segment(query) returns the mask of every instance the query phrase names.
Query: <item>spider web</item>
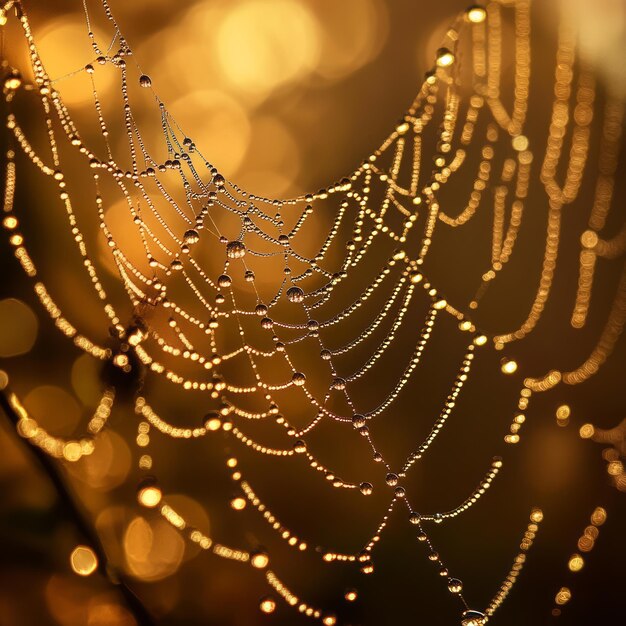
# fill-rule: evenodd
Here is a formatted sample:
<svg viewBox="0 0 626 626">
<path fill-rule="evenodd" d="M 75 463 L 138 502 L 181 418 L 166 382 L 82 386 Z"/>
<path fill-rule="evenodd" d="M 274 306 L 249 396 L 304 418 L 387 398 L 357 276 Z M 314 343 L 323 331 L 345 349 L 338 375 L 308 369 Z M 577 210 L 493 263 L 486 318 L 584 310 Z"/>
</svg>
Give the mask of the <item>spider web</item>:
<svg viewBox="0 0 626 626">
<path fill-rule="evenodd" d="M 89 125 L 100 129 L 98 141 L 86 141 L 45 68 L 21 2 L 11 2 L 30 53 L 31 68 L 11 71 L 5 81 L 9 146 L 6 168 L 4 224 L 17 257 L 58 329 L 80 349 L 105 363 L 108 383 L 83 438 L 62 439 L 48 434 L 12 395 L 11 400 L 21 411 L 20 433 L 54 456 L 72 462 L 92 453 L 120 393 L 132 389 L 137 425 L 140 504 L 155 509 L 192 542 L 219 557 L 250 564 L 263 575 L 274 594 L 261 600 L 261 611 L 272 612 L 279 597 L 303 613 L 331 626 L 338 618 L 297 595 L 278 574 L 268 551 L 247 546 L 228 546 L 199 528 L 170 505 L 148 445 L 163 434 L 178 441 L 226 436 L 224 461 L 239 494 L 230 501 L 233 509 L 251 508 L 294 553 L 313 551 L 326 563 L 353 563 L 365 574 L 373 572 L 377 548 L 394 513 L 400 510 L 460 608 L 465 626 L 480 625 L 495 613 L 518 576 L 542 518 L 541 509 L 533 509 L 510 573 L 485 608 L 475 612 L 465 600 L 463 584 L 435 549 L 430 528 L 463 515 L 483 497 L 504 464 L 501 455 L 485 461 L 485 474 L 475 477 L 476 487 L 445 510 L 422 510 L 412 495 L 411 475 L 462 408 L 471 416 L 479 396 L 494 384 L 502 385 L 510 419 L 497 436 L 507 444 L 518 444 L 531 396 L 560 384 L 583 382 L 607 360 L 626 317 L 625 281 L 622 277 L 605 329 L 588 359 L 575 370 L 521 378 L 516 361 L 499 351 L 532 333 L 547 303 L 556 266 L 561 209 L 576 198 L 587 156 L 594 97 L 593 73 L 582 61 L 575 70 L 575 34 L 569 25 L 561 26 L 551 132 L 540 176 L 551 207 L 539 287 L 523 323 L 512 331 L 494 335 L 477 327 L 472 315 L 515 251 L 535 156 L 523 131 L 527 112 L 530 42 L 529 1 L 510 2 L 515 23 L 515 96 L 509 113 L 500 96 L 503 8 L 497 3 L 465 10 L 450 28 L 415 99 L 387 138 L 352 172 L 317 192 L 282 200 L 260 197 L 227 180 L 176 122 L 134 55 L 106 0 L 100 2 L 112 39 L 98 42 L 91 31 L 89 6 L 84 6 L 95 59 L 82 70 L 93 90 L 94 108 Z M 66 213 L 68 229 L 103 311 L 98 326 L 109 325 L 112 339 L 103 343 L 65 315 L 42 280 L 12 204 L 22 162 L 30 161 L 46 184 L 56 187 Z M 258 494 L 252 476 L 261 460 L 298 463 L 331 490 L 383 494 L 375 526 L 359 530 L 360 549 L 325 548 L 291 528 Z M 471 300 L 461 306 L 450 301 L 427 276 L 428 255 L 441 229 L 471 225 L 488 191 L 494 194 L 490 262 Z M 609 240 L 599 236 L 611 203 L 605 188 L 596 199 L 593 246 L 583 241 L 579 286 L 572 325 L 585 325 L 596 258 L 621 258 L 625 230 Z M 607 103 L 603 139 L 606 154 L 619 154 L 621 107 Z M 101 102 L 97 81 L 103 72 L 113 72 L 120 86 L 120 105 Z M 115 282 L 100 271 L 101 259 L 87 244 L 100 232 L 118 276 Z M 45 132 L 30 138 L 19 120 L 26 108 L 37 107 Z M 170 398 L 182 391 L 192 395 L 198 415 L 181 417 Z M 573 121 L 569 159 L 561 164 L 567 112 L 571 106 Z M 399 431 L 393 416 L 409 409 L 415 432 Z M 616 156 L 602 162 L 599 181 L 614 175 Z M 462 173 L 473 181 L 465 200 L 455 183 Z M 473 382 L 472 369 L 482 360 L 490 373 Z M 447 189 L 455 188 L 454 209 L 442 207 Z M 138 102 L 151 102 L 149 117 L 134 114 Z M 319 457 L 316 442 L 338 442 Z M 123 217 L 112 222 L 108 208 L 116 206 Z M 159 125 L 159 141 L 143 130 Z"/>
</svg>

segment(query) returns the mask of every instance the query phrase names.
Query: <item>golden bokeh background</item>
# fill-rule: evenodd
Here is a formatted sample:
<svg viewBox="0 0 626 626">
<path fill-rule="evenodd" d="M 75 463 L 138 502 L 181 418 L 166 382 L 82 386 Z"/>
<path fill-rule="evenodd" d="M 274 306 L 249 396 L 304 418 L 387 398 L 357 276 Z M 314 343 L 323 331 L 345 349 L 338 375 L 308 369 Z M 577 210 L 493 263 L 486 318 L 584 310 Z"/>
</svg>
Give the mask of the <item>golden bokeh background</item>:
<svg viewBox="0 0 626 626">
<path fill-rule="evenodd" d="M 290 197 L 321 187 L 350 171 L 392 128 L 417 91 L 450 21 L 465 6 L 454 0 L 432 3 L 413 0 L 113 0 L 111 4 L 137 59 L 178 123 L 228 179 L 263 196 Z M 555 623 L 578 625 L 620 623 L 625 585 L 623 450 L 615 433 L 598 446 L 583 429 L 589 422 L 607 430 L 617 425 L 626 413 L 623 380 L 625 351 L 623 344 L 601 375 L 566 395 L 540 399 L 523 447 L 515 450 L 510 470 L 497 485 L 500 507 L 483 503 L 435 535 L 443 553 L 465 573 L 477 603 L 490 597 L 509 567 L 531 505 L 540 504 L 547 519 L 519 583 L 492 623 L 513 626 Z M 158 623 L 170 626 L 204 624 L 243 626 L 272 623 L 294 625 L 311 621 L 281 606 L 271 618 L 260 613 L 257 606 L 267 590 L 251 570 L 204 555 L 158 515 L 136 503 L 136 417 L 129 408 L 116 414 L 93 453 L 60 470 L 81 512 L 98 533 L 108 555 Z M 0 434 L 0 626 L 140 626 L 120 593 L 94 570 L 96 558 L 43 470 L 7 421 L 1 421 Z M 7 371 L 25 406 L 52 435 L 67 435 L 79 430 L 102 395 L 99 364 L 65 345 L 38 308 L 3 240 L 0 292 L 0 370 Z M 286 580 L 319 605 L 338 606 L 346 624 L 455 624 L 459 620 L 400 519 L 386 537 L 375 575 L 361 578 L 347 570 L 321 568 L 296 554 L 281 555 L 279 562 Z M 171 505 L 203 531 L 253 545 L 265 540 L 263 524 L 226 505 L 235 495 L 218 453 L 223 442 L 191 442 L 183 451 L 175 441 L 157 441 L 152 452 Z M 381 507 L 359 511 L 359 501 L 323 491 L 315 480 L 282 466 L 259 471 L 260 489 L 300 535 L 338 546 L 369 535 Z M 39 1 L 25 1 L 47 69 L 85 134 L 93 120 L 93 102 L 87 74 L 74 72 L 93 60 L 80 0 Z M 76 276 L 75 259 L 64 256 L 65 228 L 53 214 L 51 189 L 32 185 L 18 197 L 29 212 L 39 262 L 60 301 L 84 321 L 85 328 L 105 336 L 96 302 L 79 297 L 84 285 Z M 479 476 L 496 436 L 483 431 L 451 433 L 432 460 L 421 467 L 412 486 L 433 510 L 458 500 L 468 491 L 467 475 Z M 584 52 L 596 63 L 601 89 L 624 93 L 624 2 L 566 3 L 584 25 Z M 549 112 L 547 93 L 552 80 L 556 2 L 538 3 L 533 67 L 539 87 L 531 96 L 538 115 L 530 121 L 532 136 L 541 138 Z M 575 360 L 602 324 L 602 309 L 576 341 L 560 332 L 559 317 L 552 309 L 538 337 L 514 354 L 522 362 L 540 364 L 552 357 Z M 529 242 L 514 272 L 515 289 L 501 291 L 485 323 L 494 327 L 534 289 L 537 243 Z M 468 292 L 463 271 L 478 266 L 469 244 L 462 247 L 452 240 L 438 253 L 433 271 L 451 294 Z M 107 220 L 129 256 L 143 252 L 129 226 L 127 204 L 122 201 L 107 208 Z M 105 67 L 97 76 L 105 114 L 114 116 L 121 102 L 114 72 Z M 506 401 L 490 397 L 487 382 L 473 397 L 476 412 L 503 409 L 497 436 L 509 417 Z M 358 474 L 363 459 L 349 449 L 337 449 L 330 429 L 326 441 L 316 442 L 329 458 L 340 457 Z M 565 259 L 576 259 L 581 215 L 566 223 Z M 94 229 L 99 261 L 112 281 L 118 275 L 105 241 Z M 620 268 L 608 268 L 597 291 L 607 310 Z M 202 413 L 191 402 L 154 390 L 162 403 L 173 411 Z M 147 142 L 163 139 L 150 102 L 136 113 L 143 125 L 156 129 Z M 405 435 L 402 422 L 390 421 L 384 434 L 390 446 L 399 445 Z M 6 45 L 5 53 L 15 67 L 27 65 L 24 48 Z M 617 195 L 624 207 L 626 171 L 621 160 Z M 344 589 L 359 587 L 357 602 L 343 602 Z M 575 284 L 577 268 L 573 262 L 563 278 L 565 285 Z M 530 225 L 543 237 L 539 204 Z M 565 286 L 556 292 L 556 302 L 570 307 Z M 589 184 L 577 205 L 582 213 L 591 193 Z M 107 25 L 95 22 L 92 30 L 103 37 Z"/>
</svg>

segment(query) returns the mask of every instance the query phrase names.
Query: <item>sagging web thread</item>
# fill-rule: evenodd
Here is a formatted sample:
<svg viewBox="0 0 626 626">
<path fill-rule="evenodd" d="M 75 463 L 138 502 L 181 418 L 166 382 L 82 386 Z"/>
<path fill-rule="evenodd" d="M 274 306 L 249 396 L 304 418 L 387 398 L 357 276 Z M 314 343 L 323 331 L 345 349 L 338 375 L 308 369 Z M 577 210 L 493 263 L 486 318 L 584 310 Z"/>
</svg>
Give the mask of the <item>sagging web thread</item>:
<svg viewBox="0 0 626 626">
<path fill-rule="evenodd" d="M 20 0 L 5 3 L 2 16 L 16 15 L 30 52 L 30 72 L 11 70 L 4 81 L 8 136 L 3 223 L 18 260 L 34 284 L 35 293 L 61 332 L 83 351 L 128 373 L 139 368 L 185 390 L 206 392 L 217 404 L 200 426 L 175 426 L 160 415 L 142 394 L 135 399 L 140 447 L 146 449 L 154 432 L 178 439 L 196 439 L 223 430 L 252 451 L 271 457 L 301 457 L 333 487 L 372 493 L 372 483 L 343 481 L 307 448 L 306 437 L 328 419 L 353 428 L 383 468 L 392 499 L 377 528 L 359 553 L 323 551 L 320 558 L 328 562 L 356 562 L 364 574 L 373 571 L 373 553 L 393 510 L 401 506 L 453 597 L 460 602 L 464 626 L 483 625 L 502 603 L 519 574 L 543 514 L 534 508 L 511 570 L 485 611 L 471 610 L 463 595 L 463 583 L 450 573 L 427 533 L 429 523 L 442 524 L 466 511 L 480 499 L 500 471 L 503 459 L 495 457 L 483 479 L 465 501 L 447 512 L 424 513 L 415 509 L 402 483 L 411 467 L 426 453 L 450 417 L 479 354 L 525 338 L 535 329 L 549 298 L 557 262 L 562 210 L 576 199 L 587 164 L 596 87 L 591 68 L 576 58 L 576 30 L 565 16 L 559 30 L 551 124 L 539 174 L 550 207 L 539 286 L 521 326 L 494 336 L 477 329 L 470 315 L 513 254 L 537 157 L 524 133 L 530 82 L 530 0 L 469 7 L 451 26 L 414 102 L 384 142 L 351 174 L 317 192 L 281 201 L 250 194 L 225 178 L 178 125 L 140 67 L 106 0 L 98 0 L 114 34 L 108 43 L 95 40 L 86 0 L 84 9 L 95 60 L 82 69 L 90 78 L 94 102 L 94 124 L 101 130 L 102 150 L 84 142 L 55 84 L 48 75 Z M 42 281 L 26 246 L 13 200 L 18 179 L 17 150 L 57 186 L 82 263 L 116 337 L 113 349 L 87 337 L 65 316 Z M 426 345 L 440 319 L 452 319 L 466 346 L 448 395 L 426 438 L 396 467 L 387 461 L 368 426 L 390 410 L 419 368 Z M 460 228 L 473 219 L 487 190 L 494 192 L 491 264 L 467 307 L 454 307 L 425 276 L 423 267 L 438 228 Z M 626 226 L 612 239 L 601 236 L 613 200 L 613 180 L 620 152 L 623 103 L 608 99 L 604 108 L 597 185 L 587 231 L 583 232 L 578 290 L 571 324 L 584 327 L 590 303 L 597 259 L 621 259 L 626 246 Z M 138 462 L 146 477 L 139 486 L 139 503 L 158 509 L 166 520 L 207 552 L 257 567 L 277 595 L 303 613 L 332 626 L 337 617 L 302 600 L 272 571 L 268 553 L 226 546 L 197 529 L 171 506 L 152 475 L 153 459 L 144 449 Z M 134 314 L 131 323 L 123 318 L 103 286 L 80 225 L 62 158 L 68 149 L 85 163 L 92 181 L 92 213 L 104 235 Z M 626 320 L 626 278 L 624 274 L 605 327 L 589 357 L 576 370 L 525 378 L 505 442 L 515 445 L 532 394 L 564 384 L 579 384 L 595 373 L 610 354 Z M 426 301 L 425 318 L 413 352 L 390 392 L 374 407 L 359 407 L 350 391 L 351 384 L 373 372 L 406 323 L 412 303 Z M 92 453 L 114 405 L 117 389 L 107 387 L 82 439 L 52 437 L 27 413 L 15 393 L 9 398 L 21 416 L 19 432 L 51 455 L 72 462 Z M 314 547 L 282 525 L 277 516 L 263 504 L 235 456 L 225 460 L 243 494 L 230 505 L 242 509 L 248 502 L 289 545 L 304 552 Z M 98 91 L 98 71 L 116 67 L 120 84 L 125 154 L 118 157 Z M 509 112 L 500 98 L 503 12 L 512 11 L 515 33 L 514 102 Z M 157 152 L 146 145 L 131 103 L 142 89 L 152 96 L 163 136 Z M 48 155 L 37 151 L 21 126 L 18 103 L 21 97 L 36 99 L 46 122 Z M 125 251 L 105 213 L 114 193 L 123 198 L 143 253 Z M 439 205 L 441 190 L 465 169 L 476 169 L 470 197 L 455 215 Z M 282 426 L 293 445 L 282 449 L 268 446 L 246 434 L 246 420 L 262 420 Z M 388 322 L 386 337 L 358 369 L 346 374 L 337 363 Z M 300 427 L 281 411 L 279 394 L 296 387 L 316 416 Z M 351 300 L 350 281 L 370 266 L 378 267 L 373 279 Z M 308 353 L 307 372 L 297 366 L 292 351 L 307 340 L 319 345 Z M 320 246 L 310 249 L 324 221 L 316 219 L 327 205 L 332 219 Z M 287 374 L 283 380 L 267 381 L 262 372 L 269 363 L 279 362 Z M 374 319 L 355 336 L 355 313 L 372 308 Z M 278 279 L 258 281 L 263 267 L 280 267 Z M 328 381 L 321 396 L 308 386 L 316 375 Z M 516 361 L 504 359 L 500 368 L 503 375 L 516 373 Z M 333 347 L 323 337 L 331 329 L 343 340 Z M 274 595 L 261 600 L 261 611 L 274 611 Z M 461 46 L 469 45 L 471 59 L 463 72 Z M 247 397 L 260 399 L 264 410 L 247 409 Z M 391 284 L 384 306 L 376 307 L 376 296 Z M 505 146 L 501 173 L 495 172 L 497 151 Z M 429 132 L 436 146 L 435 155 L 425 154 Z M 563 138 L 571 125 L 571 146 L 567 155 Z M 478 143 L 478 163 L 467 156 Z"/>
</svg>

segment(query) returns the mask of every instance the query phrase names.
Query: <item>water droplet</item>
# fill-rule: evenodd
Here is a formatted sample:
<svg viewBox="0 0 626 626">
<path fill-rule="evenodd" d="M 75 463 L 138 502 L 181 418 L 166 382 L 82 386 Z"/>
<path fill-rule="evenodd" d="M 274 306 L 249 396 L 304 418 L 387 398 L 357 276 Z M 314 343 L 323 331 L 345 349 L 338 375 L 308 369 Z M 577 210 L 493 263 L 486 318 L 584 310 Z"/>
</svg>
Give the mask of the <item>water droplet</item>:
<svg viewBox="0 0 626 626">
<path fill-rule="evenodd" d="M 454 578 L 450 578 L 448 581 L 448 590 L 452 593 L 459 593 L 462 591 L 463 587 L 463 582 L 458 579 Z"/>
<path fill-rule="evenodd" d="M 184 232 L 183 239 L 184 243 L 188 245 L 194 244 L 199 241 L 199 234 L 197 230 L 193 229 L 190 229 Z"/>
<path fill-rule="evenodd" d="M 398 482 L 398 478 L 397 474 L 393 473 L 388 473 L 386 476 L 386 481 L 387 485 L 391 486 L 395 486 Z"/>
<path fill-rule="evenodd" d="M 141 87 L 148 88 L 152 86 L 152 82 L 150 77 L 147 75 L 141 75 L 139 79 L 139 83 Z"/>
<path fill-rule="evenodd" d="M 294 286 L 287 290 L 287 297 L 291 302 L 296 303 L 301 303 L 304 299 L 304 294 L 302 289 L 298 287 Z"/>
<path fill-rule="evenodd" d="M 370 495 L 373 491 L 373 486 L 371 483 L 367 482 L 362 482 L 359 486 L 359 488 L 362 494 L 366 495 Z"/>
<path fill-rule="evenodd" d="M 354 427 L 358 429 L 364 426 L 366 422 L 366 420 L 364 416 L 359 414 L 355 414 L 352 418 L 352 423 Z"/>
<path fill-rule="evenodd" d="M 298 386 L 302 386 L 304 385 L 306 381 L 306 377 L 304 373 L 300 372 L 295 372 L 292 377 L 292 381 L 294 385 Z"/>
<path fill-rule="evenodd" d="M 211 431 L 215 431 L 219 430 L 222 424 L 221 415 L 218 411 L 209 411 L 205 416 L 204 421 L 204 425 L 207 430 Z"/>
<path fill-rule="evenodd" d="M 232 282 L 232 280 L 230 276 L 226 274 L 221 274 L 218 278 L 217 282 L 219 287 L 222 288 L 227 288 L 231 286 Z"/>
<path fill-rule="evenodd" d="M 236 240 L 228 243 L 226 249 L 227 257 L 235 259 L 242 258 L 246 253 L 246 248 L 244 243 Z"/>
</svg>

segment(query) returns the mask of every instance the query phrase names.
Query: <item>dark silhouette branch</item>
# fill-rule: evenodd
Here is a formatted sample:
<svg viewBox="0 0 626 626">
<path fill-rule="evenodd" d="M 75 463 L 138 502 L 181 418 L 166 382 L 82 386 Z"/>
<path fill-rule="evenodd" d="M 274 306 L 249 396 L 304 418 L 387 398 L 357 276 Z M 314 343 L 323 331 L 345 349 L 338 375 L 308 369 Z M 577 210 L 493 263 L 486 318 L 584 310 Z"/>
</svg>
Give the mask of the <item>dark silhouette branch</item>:
<svg viewBox="0 0 626 626">
<path fill-rule="evenodd" d="M 98 560 L 98 571 L 117 589 L 124 599 L 127 608 L 133 615 L 138 626 L 155 626 L 155 621 L 138 597 L 131 589 L 123 574 L 118 571 L 110 563 L 105 550 L 96 531 L 88 521 L 70 492 L 62 476 L 57 463 L 43 451 L 19 437 L 29 452 L 36 459 L 55 488 L 58 498 L 77 528 L 96 555 Z M 9 402 L 5 388 L 0 391 L 0 406 L 13 427 L 17 425 L 20 418 Z"/>
</svg>

